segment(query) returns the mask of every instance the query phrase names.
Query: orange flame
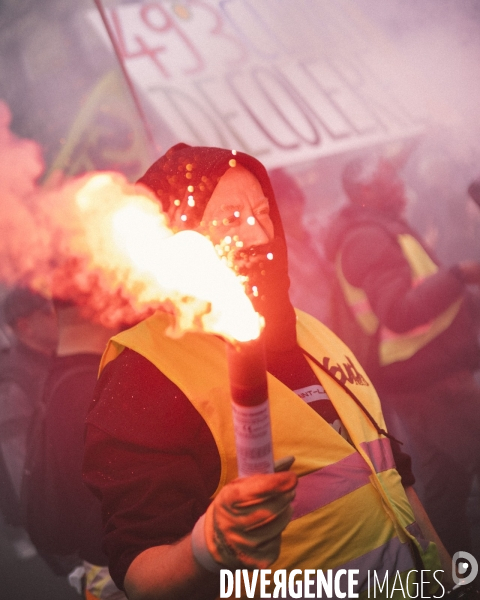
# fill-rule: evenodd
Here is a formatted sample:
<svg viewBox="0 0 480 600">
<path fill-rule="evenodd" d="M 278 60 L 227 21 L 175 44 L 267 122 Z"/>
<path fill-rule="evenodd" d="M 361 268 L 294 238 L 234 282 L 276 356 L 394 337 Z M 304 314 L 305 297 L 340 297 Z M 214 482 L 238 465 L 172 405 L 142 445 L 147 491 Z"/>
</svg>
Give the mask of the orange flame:
<svg viewBox="0 0 480 600">
<path fill-rule="evenodd" d="M 221 335 L 231 340 L 246 341 L 259 337 L 263 320 L 254 310 L 240 279 L 218 255 L 212 243 L 205 236 L 193 231 L 184 231 L 174 234 L 166 223 L 165 216 L 159 210 L 159 203 L 147 195 L 147 191 L 139 186 L 128 186 L 117 173 L 100 173 L 87 178 L 75 194 L 75 203 L 83 234 L 72 239 L 72 251 L 80 256 L 88 253 L 89 268 L 93 271 L 100 271 L 110 282 L 113 289 L 120 288 L 129 295 L 139 310 L 161 303 L 175 313 L 176 326 L 170 335 L 179 335 L 185 331 L 203 331 Z"/>
<path fill-rule="evenodd" d="M 35 182 L 44 169 L 41 149 L 34 141 L 17 138 L 9 129 L 11 114 L 7 105 L 0 100 L 0 195 L 2 199 L 2 213 L 0 221 L 0 283 L 9 286 L 22 285 L 64 300 L 74 300 L 85 316 L 108 327 L 131 324 L 161 308 L 174 314 L 176 323 L 171 335 L 178 335 L 183 331 L 204 331 L 222 335 L 230 340 L 246 341 L 257 338 L 264 321 L 254 310 L 244 290 L 241 279 L 227 266 L 225 258 L 220 258 L 210 241 L 198 233 L 187 231 L 175 234 L 168 227 L 158 201 L 146 187 L 130 185 L 120 173 L 96 173 L 67 179 L 56 173 L 41 187 Z"/>
</svg>

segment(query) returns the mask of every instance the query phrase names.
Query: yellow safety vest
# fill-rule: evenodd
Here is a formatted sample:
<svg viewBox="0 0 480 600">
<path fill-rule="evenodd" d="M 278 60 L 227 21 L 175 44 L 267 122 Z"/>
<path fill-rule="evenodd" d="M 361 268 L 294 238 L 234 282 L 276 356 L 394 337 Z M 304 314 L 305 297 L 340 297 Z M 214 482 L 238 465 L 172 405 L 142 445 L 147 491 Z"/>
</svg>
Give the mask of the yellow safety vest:
<svg viewBox="0 0 480 600">
<path fill-rule="evenodd" d="M 426 570 L 436 571 L 440 568 L 436 546 L 422 539 L 393 461 L 389 440 L 379 434 L 364 413 L 344 390 L 339 381 L 346 383 L 381 427 L 385 426 L 378 396 L 362 369 L 347 347 L 329 330 L 310 315 L 297 311 L 297 333 L 299 345 L 326 367 L 333 376 L 328 375 L 311 361 L 311 366 L 329 396 L 350 436 L 353 445 L 340 436 L 328 423 L 293 392 L 268 373 L 268 383 L 275 460 L 288 454 L 296 457 L 293 469 L 299 476 L 293 519 L 283 533 L 281 555 L 270 569 L 323 569 L 360 569 L 358 590 L 364 598 L 374 571 L 382 582 L 388 570 L 390 586 L 397 572 L 404 583 L 408 572 L 415 568 L 411 545 L 416 545 Z M 225 343 L 217 337 L 208 334 L 186 333 L 181 339 L 173 339 L 164 334 L 171 321 L 169 315 L 158 313 L 133 328 L 116 335 L 108 345 L 101 362 L 101 369 L 128 347 L 144 356 L 182 390 L 205 420 L 216 443 L 221 463 L 221 476 L 214 497 L 223 486 L 237 477 L 237 467 Z M 393 598 L 404 598 L 397 585 Z"/>
<path fill-rule="evenodd" d="M 449 327 L 457 315 L 462 302 L 461 298 L 457 300 L 438 316 L 430 321 L 404 333 L 396 333 L 381 325 L 373 310 L 363 289 L 352 286 L 346 279 L 341 268 L 341 253 L 337 258 L 336 266 L 337 274 L 345 298 L 357 321 L 367 335 L 374 336 L 378 330 L 379 336 L 379 364 L 383 366 L 408 359 Z M 399 234 L 397 239 L 403 254 L 411 269 L 413 286 L 417 285 L 429 276 L 437 272 L 439 268 L 432 260 L 420 243 L 412 236 L 408 234 Z"/>
</svg>

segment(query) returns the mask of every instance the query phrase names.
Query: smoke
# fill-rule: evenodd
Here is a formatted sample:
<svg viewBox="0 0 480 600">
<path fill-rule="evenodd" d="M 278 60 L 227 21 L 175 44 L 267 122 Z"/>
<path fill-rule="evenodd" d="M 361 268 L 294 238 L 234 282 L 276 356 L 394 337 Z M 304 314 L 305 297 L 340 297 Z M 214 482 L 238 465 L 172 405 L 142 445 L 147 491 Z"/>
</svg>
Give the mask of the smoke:
<svg viewBox="0 0 480 600">
<path fill-rule="evenodd" d="M 478 37 L 478 25 L 480 17 L 480 3 L 471 1 L 461 2 L 423 0 L 417 3 L 388 0 L 382 3 L 382 8 L 385 13 L 383 21 L 390 39 L 415 73 L 418 86 L 412 93 L 422 94 L 427 110 L 427 116 L 430 126 L 448 131 L 450 135 L 451 155 L 466 160 L 470 151 L 479 156 L 478 133 L 480 129 L 480 79 L 478 66 L 480 59 L 480 41 Z"/>
<path fill-rule="evenodd" d="M 160 204 L 151 191 L 142 185 L 130 184 L 122 174 L 111 172 L 93 172 L 74 178 L 57 175 L 41 186 L 36 183 L 44 168 L 38 146 L 33 142 L 16 138 L 9 130 L 10 112 L 3 102 L 0 106 L 1 139 L 0 164 L 1 193 L 5 203 L 0 242 L 0 280 L 10 286 L 21 284 L 60 300 L 74 302 L 85 317 L 109 327 L 132 324 L 161 307 L 175 317 L 168 333 L 175 336 L 187 331 L 208 331 L 235 340 L 249 340 L 258 336 L 263 321 L 255 311 L 244 289 L 245 277 L 238 276 L 229 265 L 226 244 L 224 253 L 221 244 L 215 248 L 208 238 L 195 231 L 182 231 L 175 234 L 169 226 Z"/>
<path fill-rule="evenodd" d="M 396 61 L 390 61 L 391 53 L 387 51 L 383 57 L 381 45 L 377 45 L 377 60 L 393 76 L 398 97 L 410 99 L 410 104 L 419 107 L 418 112 L 423 115 L 423 131 L 416 140 L 405 162 L 402 172 L 409 194 L 408 219 L 429 244 L 443 263 L 450 264 L 466 259 L 478 259 L 480 255 L 480 212 L 466 193 L 470 183 L 480 176 L 480 40 L 478 33 L 480 18 L 480 0 L 381 0 L 351 0 L 353 5 L 361 11 L 366 20 L 382 32 L 386 48 L 392 49 Z M 350 155 L 329 157 L 316 167 L 316 187 L 309 203 L 311 228 L 321 237 L 321 226 L 346 200 L 339 184 L 340 176 L 344 164 L 350 159 Z M 325 181 L 332 185 L 328 191 Z"/>
<path fill-rule="evenodd" d="M 466 194 L 471 181 L 480 175 L 480 41 L 478 30 L 480 18 L 480 3 L 476 0 L 466 0 L 462 2 L 423 0 L 419 2 L 388 0 L 381 3 L 386 12 L 384 21 L 389 37 L 415 72 L 416 88 L 413 92 L 421 94 L 425 105 L 426 129 L 420 144 L 410 158 L 405 171 L 406 180 L 412 191 L 413 203 L 410 210 L 410 218 L 445 263 L 451 264 L 459 260 L 480 257 L 480 212 Z"/>
<path fill-rule="evenodd" d="M 478 136 L 480 129 L 480 71 L 478 67 L 480 59 L 480 40 L 478 36 L 478 28 L 480 17 L 480 3 L 476 0 L 467 0 L 460 2 L 449 0 L 385 0 L 380 3 L 363 0 L 359 0 L 359 5 L 368 17 L 379 24 L 415 78 L 416 89 L 405 90 L 422 99 L 428 126 L 434 136 L 440 129 L 444 138 L 449 137 L 450 146 L 449 153 L 451 157 L 467 162 L 478 159 L 480 155 Z"/>
<path fill-rule="evenodd" d="M 19 139 L 9 130 L 11 114 L 7 105 L 0 101 L 0 195 L 3 207 L 0 225 L 0 279 L 8 285 L 25 283 L 31 279 L 39 264 L 44 264 L 48 261 L 49 249 L 49 241 L 44 228 L 40 226 L 37 217 L 31 209 L 39 190 L 36 181 L 43 171 L 44 166 L 39 146 L 34 141 Z"/>
<path fill-rule="evenodd" d="M 149 307 L 136 305 L 131 293 L 126 290 L 105 271 L 92 265 L 91 252 L 87 246 L 88 223 L 82 222 L 77 203 L 79 192 L 95 174 L 74 178 L 66 178 L 57 173 L 44 185 L 40 186 L 37 181 L 45 169 L 40 147 L 33 141 L 16 137 L 9 129 L 11 114 L 8 106 L 0 101 L 0 196 L 2 200 L 2 218 L 0 222 L 0 281 L 8 286 L 22 285 L 62 300 L 71 301 L 80 306 L 85 316 L 110 327 L 125 323 L 132 323 L 145 316 L 155 308 L 154 302 Z M 128 196 L 139 192 L 120 175 L 112 174 L 118 195 Z M 104 200 L 99 196 L 98 204 Z"/>
</svg>

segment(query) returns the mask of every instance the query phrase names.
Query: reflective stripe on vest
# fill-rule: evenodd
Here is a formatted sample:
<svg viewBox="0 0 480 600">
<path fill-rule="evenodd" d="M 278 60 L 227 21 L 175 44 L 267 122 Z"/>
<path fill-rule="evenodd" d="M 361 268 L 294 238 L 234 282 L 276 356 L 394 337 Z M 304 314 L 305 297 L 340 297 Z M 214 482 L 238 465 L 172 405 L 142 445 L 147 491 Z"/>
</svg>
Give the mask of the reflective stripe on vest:
<svg viewBox="0 0 480 600">
<path fill-rule="evenodd" d="M 449 327 L 457 315 L 463 299 L 459 299 L 453 303 L 442 313 L 427 323 L 423 324 L 404 333 L 395 333 L 384 326 L 380 326 L 379 337 L 379 357 L 380 365 L 384 366 L 408 359 Z M 359 324 L 368 336 L 374 335 L 379 328 L 379 321 L 374 312 L 364 291 L 351 285 L 346 279 L 341 268 L 341 256 L 339 253 L 336 263 L 337 275 L 346 301 Z M 438 267 L 417 240 L 409 234 L 400 234 L 397 239 L 403 254 L 411 269 L 413 287 L 419 285 L 424 279 L 438 271 Z"/>
<path fill-rule="evenodd" d="M 299 477 L 297 497 L 294 504 L 295 516 L 282 534 L 281 554 L 271 569 L 339 569 L 353 563 L 362 565 L 362 578 L 365 568 L 394 571 L 399 564 L 406 570 L 414 567 L 410 543 L 414 541 L 424 562 L 425 569 L 440 568 L 435 547 L 432 543 L 425 550 L 408 529 L 415 521 L 393 462 L 389 441 L 379 436 L 369 420 L 343 389 L 334 375 L 328 376 L 315 365 L 311 365 L 336 409 L 355 447 L 350 444 L 300 398 L 269 373 L 268 380 L 274 452 L 275 459 L 292 454 L 296 457 L 293 469 Z M 102 359 L 102 367 L 127 347 L 137 351 L 155 365 L 184 392 L 208 425 L 216 443 L 221 463 L 221 475 L 214 497 L 223 486 L 237 476 L 236 454 L 231 411 L 231 403 L 224 342 L 217 337 L 205 334 L 185 334 L 181 339 L 171 339 L 164 334 L 170 322 L 170 316 L 158 314 L 113 338 Z M 378 398 L 366 375 L 348 349 L 334 334 L 312 317 L 297 310 L 297 335 L 300 346 L 322 363 L 329 365 L 330 373 L 337 373 L 342 364 L 351 364 L 362 377 L 347 383 L 381 427 L 385 426 Z"/>
<path fill-rule="evenodd" d="M 293 505 L 293 519 L 298 518 L 315 510 L 369 483 L 371 470 L 363 458 L 357 452 L 342 459 L 335 463 L 303 476 L 299 480 Z M 390 469 L 394 469 L 395 465 L 388 438 L 383 438 L 361 444 L 370 457 L 377 473 Z"/>
</svg>

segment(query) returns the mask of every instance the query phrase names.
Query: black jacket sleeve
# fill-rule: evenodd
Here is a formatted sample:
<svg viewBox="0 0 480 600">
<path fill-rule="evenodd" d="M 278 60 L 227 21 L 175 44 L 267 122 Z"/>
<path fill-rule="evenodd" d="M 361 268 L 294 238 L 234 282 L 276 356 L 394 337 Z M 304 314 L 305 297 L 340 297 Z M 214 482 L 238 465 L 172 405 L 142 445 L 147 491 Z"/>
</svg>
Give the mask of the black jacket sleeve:
<svg viewBox="0 0 480 600">
<path fill-rule="evenodd" d="M 104 550 L 108 557 L 111 576 L 118 587 L 123 590 L 123 580 L 130 564 L 135 557 L 149 547 L 176 542 L 190 532 L 197 519 L 204 513 L 217 486 L 220 473 L 220 462 L 213 437 L 197 411 L 176 386 L 144 358 L 130 350 L 126 350 L 105 368 L 99 380 L 87 422 L 84 463 L 84 481 L 101 500 L 104 529 Z"/>
<path fill-rule="evenodd" d="M 373 225 L 352 230 L 346 237 L 341 250 L 341 263 L 343 274 L 349 283 L 364 290 L 374 311 L 381 323 L 393 331 L 400 333 L 410 330 L 429 321 L 439 315 L 464 293 L 464 284 L 447 269 L 440 268 L 438 272 L 416 286 L 412 280 L 410 267 L 401 250 L 400 246 L 391 235 L 380 227 Z"/>
</svg>

